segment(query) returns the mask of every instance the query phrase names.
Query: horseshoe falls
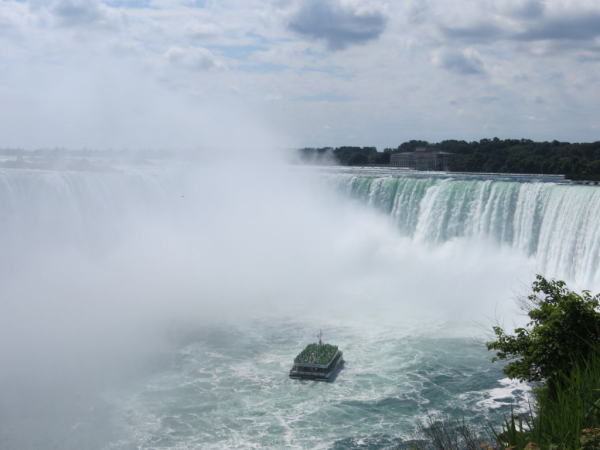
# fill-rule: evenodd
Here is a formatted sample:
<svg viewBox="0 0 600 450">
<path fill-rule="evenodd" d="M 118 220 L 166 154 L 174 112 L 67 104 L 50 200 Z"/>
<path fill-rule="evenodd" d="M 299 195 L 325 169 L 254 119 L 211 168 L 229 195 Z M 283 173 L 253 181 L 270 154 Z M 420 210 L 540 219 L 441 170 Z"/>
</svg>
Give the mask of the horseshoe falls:
<svg viewBox="0 0 600 450">
<path fill-rule="evenodd" d="M 574 281 L 583 285 L 600 280 L 600 188 L 551 182 L 533 182 L 526 177 L 518 181 L 479 178 L 475 176 L 459 178 L 392 176 L 381 176 L 341 175 L 331 180 L 338 190 L 369 205 L 390 216 L 400 233 L 418 242 L 430 245 L 439 245 L 454 239 L 486 238 L 535 258 L 540 273 Z"/>
<path fill-rule="evenodd" d="M 600 288 L 600 188 L 541 178 L 399 172 L 390 170 L 243 165 L 150 164 L 117 166 L 105 171 L 79 171 L 4 169 L 0 174 L 0 447 L 19 449 L 281 449 L 392 449 L 412 439 L 417 425 L 428 417 L 464 419 L 485 434 L 489 423 L 499 423 L 512 406 L 526 410 L 531 387 L 507 379 L 482 345 L 481 326 L 489 329 L 491 316 L 516 324 L 523 319 L 515 313 L 514 292 L 541 273 L 568 281 L 575 290 Z M 344 350 L 345 365 L 332 384 L 290 380 L 287 375 L 295 355 L 321 331 L 325 340 Z"/>
</svg>

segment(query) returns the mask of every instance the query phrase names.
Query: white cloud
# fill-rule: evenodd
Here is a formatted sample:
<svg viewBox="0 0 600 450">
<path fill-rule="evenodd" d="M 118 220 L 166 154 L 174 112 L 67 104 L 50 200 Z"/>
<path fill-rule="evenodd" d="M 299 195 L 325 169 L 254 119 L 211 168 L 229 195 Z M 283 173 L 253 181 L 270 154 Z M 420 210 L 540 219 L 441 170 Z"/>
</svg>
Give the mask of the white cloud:
<svg viewBox="0 0 600 450">
<path fill-rule="evenodd" d="M 0 5 L 0 37 L 14 35 L 19 33 L 31 25 L 33 21 L 27 5 L 19 2 L 2 2 Z"/>
<path fill-rule="evenodd" d="M 32 0 L 28 3 L 0 0 L 0 51 L 4 64 L 0 79 L 4 92 L 0 108 L 0 145 L 34 142 L 30 129 L 43 130 L 56 114 L 60 103 L 79 121 L 85 118 L 90 122 L 79 129 L 94 130 L 98 123 L 118 123 L 109 107 L 98 107 L 96 92 L 103 103 L 108 96 L 114 110 L 128 111 L 135 117 L 136 101 L 160 95 L 146 86 L 161 86 L 160 102 L 187 100 L 192 106 L 236 98 L 264 117 L 273 129 L 291 136 L 300 145 L 348 145 L 348 135 L 355 136 L 353 144 L 395 148 L 402 140 L 418 137 L 432 141 L 452 137 L 468 139 L 481 139 L 485 124 L 490 123 L 498 137 L 520 135 L 536 139 L 585 140 L 600 139 L 594 120 L 600 93 L 600 9 L 600 3 L 590 0 L 576 2 L 523 0 L 417 0 L 400 2 L 369 0 L 229 0 L 205 2 L 201 8 L 186 0 L 154 0 L 149 7 L 129 7 L 127 2 L 112 0 Z M 67 132 L 56 126 L 46 135 L 53 145 L 71 141 Z M 545 118 L 544 127 L 531 127 L 538 122 L 523 119 L 528 115 Z M 123 93 L 136 92 L 135 100 L 127 100 Z M 119 132 L 104 128 L 118 142 Z M 162 124 L 150 126 L 157 134 Z M 134 146 L 128 130 L 127 145 Z M 459 107 L 469 114 L 456 114 Z M 89 136 L 103 136 L 90 130 Z M 322 124 L 332 127 L 326 133 Z"/>
<path fill-rule="evenodd" d="M 109 7 L 97 0 L 30 0 L 31 9 L 39 14 L 48 16 L 52 22 L 58 26 L 68 27 L 101 28 L 117 28 L 125 22 L 125 18 L 121 11 Z"/>
<path fill-rule="evenodd" d="M 283 100 L 283 98 L 282 96 L 277 94 L 270 93 L 265 96 L 265 100 L 269 102 L 278 102 Z"/>
<path fill-rule="evenodd" d="M 546 7 L 546 2 L 543 0 L 504 0 L 496 2 L 496 7 L 505 14 L 521 19 L 536 19 L 540 17 L 544 14 Z"/>
<path fill-rule="evenodd" d="M 178 47 L 172 47 L 166 51 L 164 56 L 170 64 L 193 71 L 204 71 L 209 69 L 222 67 L 222 65 L 209 50 L 199 47 L 190 47 L 185 49 Z"/>
<path fill-rule="evenodd" d="M 214 24 L 208 23 L 191 23 L 186 26 L 184 31 L 185 35 L 191 39 L 196 40 L 204 40 L 218 36 L 220 33 L 219 27 Z"/>
<path fill-rule="evenodd" d="M 131 56 L 135 57 L 144 55 L 145 51 L 143 46 L 139 42 L 127 40 L 122 40 L 114 39 L 109 41 L 109 45 L 116 55 L 121 56 Z"/>
</svg>

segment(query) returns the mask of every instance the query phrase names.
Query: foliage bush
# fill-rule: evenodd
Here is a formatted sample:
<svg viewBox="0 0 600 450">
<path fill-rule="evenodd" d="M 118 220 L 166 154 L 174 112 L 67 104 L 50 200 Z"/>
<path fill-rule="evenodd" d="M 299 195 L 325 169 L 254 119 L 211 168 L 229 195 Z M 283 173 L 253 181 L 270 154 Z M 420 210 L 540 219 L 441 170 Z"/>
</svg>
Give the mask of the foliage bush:
<svg viewBox="0 0 600 450">
<path fill-rule="evenodd" d="M 487 343 L 488 349 L 497 351 L 493 361 L 511 360 L 503 369 L 509 377 L 537 383 L 535 403 L 529 417 L 517 417 L 513 414 L 505 422 L 502 432 L 495 435 L 499 448 L 517 450 L 535 448 L 565 450 L 600 449 L 600 314 L 599 310 L 600 295 L 592 296 L 588 290 L 580 294 L 570 291 L 562 281 L 548 280 L 538 275 L 525 304 L 530 321 L 525 328 L 517 328 L 514 335 L 509 335 L 499 326 L 493 327 L 497 340 Z"/>
<path fill-rule="evenodd" d="M 595 348 L 600 346 L 600 314 L 598 310 L 600 303 L 600 295 L 592 296 L 588 290 L 578 294 L 568 289 L 563 281 L 547 280 L 539 274 L 533 285 L 532 294 L 528 296 L 529 311 L 528 315 L 531 320 L 525 328 L 517 328 L 514 335 L 507 334 L 501 326 L 492 327 L 497 340 L 486 343 L 488 350 L 496 350 L 496 355 L 491 361 L 509 360 L 503 371 L 510 377 L 530 382 L 544 382 L 551 392 L 559 385 L 564 384 L 565 376 L 569 377 L 576 364 L 588 361 Z"/>
<path fill-rule="evenodd" d="M 512 448 L 516 450 L 524 449 L 528 443 L 534 442 L 543 449 L 569 450 L 592 449 L 600 449 L 600 350 L 596 348 L 588 361 L 574 363 L 568 376 L 564 375 L 561 385 L 552 393 L 544 385 L 536 390 L 537 401 L 531 413 L 525 417 L 517 417 L 513 414 L 505 421 L 502 432 L 495 434 L 500 449 Z"/>
</svg>

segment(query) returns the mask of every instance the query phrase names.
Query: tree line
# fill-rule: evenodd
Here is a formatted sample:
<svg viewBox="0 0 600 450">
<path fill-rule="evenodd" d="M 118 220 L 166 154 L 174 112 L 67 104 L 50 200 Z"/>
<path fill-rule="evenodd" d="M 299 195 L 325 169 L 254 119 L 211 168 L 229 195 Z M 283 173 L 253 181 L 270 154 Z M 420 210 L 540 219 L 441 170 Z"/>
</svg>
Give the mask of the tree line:
<svg viewBox="0 0 600 450">
<path fill-rule="evenodd" d="M 529 139 L 504 139 L 494 138 L 477 141 L 447 140 L 436 143 L 420 140 L 413 140 L 402 143 L 396 148 L 387 148 L 380 152 L 374 147 L 359 147 L 345 146 L 341 147 L 307 148 L 300 149 L 300 158 L 306 161 L 321 161 L 328 158 L 335 163 L 343 165 L 388 165 L 392 153 L 411 152 L 420 147 L 433 147 L 442 151 L 456 154 L 450 165 L 450 171 L 473 172 L 506 173 L 565 174 L 567 178 L 577 180 L 600 180 L 600 142 L 586 143 L 574 143 L 555 141 L 536 142 Z"/>
</svg>

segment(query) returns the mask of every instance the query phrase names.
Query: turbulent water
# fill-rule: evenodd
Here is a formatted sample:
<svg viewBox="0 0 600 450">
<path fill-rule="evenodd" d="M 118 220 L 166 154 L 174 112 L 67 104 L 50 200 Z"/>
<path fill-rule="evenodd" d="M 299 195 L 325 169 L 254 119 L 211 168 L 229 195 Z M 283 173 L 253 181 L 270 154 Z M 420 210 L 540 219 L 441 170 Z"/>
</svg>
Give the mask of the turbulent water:
<svg viewBox="0 0 600 450">
<path fill-rule="evenodd" d="M 173 167 L 123 167 L 111 172 L 8 170 L 0 173 L 0 280 L 5 295 L 0 304 L 0 363 L 5 369 L 0 376 L 0 448 L 116 449 L 390 448 L 411 437 L 418 422 L 429 415 L 463 417 L 485 432 L 488 421 L 497 421 L 513 402 L 525 405 L 529 387 L 504 379 L 500 366 L 489 364 L 490 355 L 471 339 L 477 327 L 468 326 L 475 311 L 491 316 L 512 291 L 538 271 L 595 289 L 600 279 L 600 189 L 545 179 L 408 174 L 390 170 L 328 169 L 306 178 L 305 169 L 294 169 L 272 179 L 266 173 L 220 167 L 219 172 Z M 323 328 L 326 340 L 343 348 L 346 362 L 333 383 L 293 381 L 286 376 L 294 356 Z"/>
<path fill-rule="evenodd" d="M 329 339 L 342 347 L 346 355 L 345 365 L 332 384 L 290 380 L 286 375 L 292 356 L 307 343 L 307 337 L 314 329 L 314 323 L 278 316 L 272 319 L 253 322 L 256 330 L 219 331 L 178 351 L 169 370 L 150 378 L 132 394 L 113 400 L 118 407 L 120 424 L 130 433 L 129 440 L 113 444 L 110 448 L 128 448 L 134 444 L 143 448 L 236 448 L 314 448 L 327 449 L 368 448 L 372 449 L 389 448 L 411 438 L 419 420 L 425 420 L 428 415 L 453 414 L 456 418 L 465 415 L 471 423 L 483 424 L 490 420 L 495 421 L 510 409 L 511 402 L 526 401 L 528 388 L 504 379 L 497 367 L 492 367 L 483 351 L 465 339 L 434 339 L 429 332 L 440 330 L 434 325 L 424 333 L 404 322 L 393 327 L 374 323 L 365 329 L 365 323 L 334 323 L 314 317 L 327 329 Z"/>
</svg>

